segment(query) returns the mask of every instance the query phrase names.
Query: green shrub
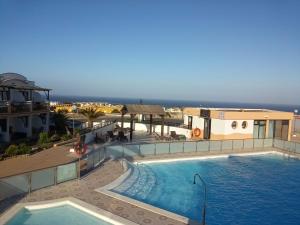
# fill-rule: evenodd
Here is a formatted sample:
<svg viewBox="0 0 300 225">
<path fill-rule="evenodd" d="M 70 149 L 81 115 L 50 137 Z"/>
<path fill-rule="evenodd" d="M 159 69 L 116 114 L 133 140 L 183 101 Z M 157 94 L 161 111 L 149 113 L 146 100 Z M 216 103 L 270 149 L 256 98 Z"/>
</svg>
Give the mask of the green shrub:
<svg viewBox="0 0 300 225">
<path fill-rule="evenodd" d="M 72 137 L 70 135 L 66 134 L 65 134 L 61 136 L 61 140 L 66 141 L 70 139 Z"/>
<path fill-rule="evenodd" d="M 5 154 L 9 156 L 14 156 L 18 154 L 18 146 L 14 145 L 11 145 L 6 149 Z"/>
<path fill-rule="evenodd" d="M 50 137 L 50 141 L 55 142 L 60 140 L 61 139 L 59 135 L 57 134 L 55 134 Z"/>
<path fill-rule="evenodd" d="M 39 135 L 39 137 L 38 144 L 41 145 L 48 143 L 49 141 L 48 133 L 46 132 L 41 132 Z"/>
<path fill-rule="evenodd" d="M 45 149 L 51 148 L 53 145 L 52 143 L 42 143 L 44 144 L 40 144 L 40 148 Z"/>
<path fill-rule="evenodd" d="M 31 151 L 31 147 L 30 147 L 24 143 L 23 143 L 19 145 L 18 148 L 18 154 L 29 154 Z"/>
<path fill-rule="evenodd" d="M 80 128 L 75 128 L 74 131 L 75 136 L 76 134 L 80 133 Z"/>
</svg>

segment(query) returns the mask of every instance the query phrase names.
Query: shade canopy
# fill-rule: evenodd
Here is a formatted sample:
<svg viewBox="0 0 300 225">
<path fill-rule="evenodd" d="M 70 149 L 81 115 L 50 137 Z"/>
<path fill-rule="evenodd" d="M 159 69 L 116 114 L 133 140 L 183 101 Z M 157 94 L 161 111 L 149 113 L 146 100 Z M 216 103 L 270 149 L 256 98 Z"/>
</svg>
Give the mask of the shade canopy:
<svg viewBox="0 0 300 225">
<path fill-rule="evenodd" d="M 157 115 L 164 116 L 165 114 L 165 112 L 162 106 L 158 105 L 150 105 L 132 104 L 128 104 L 124 105 L 121 111 L 124 114 L 135 114 L 152 115 Z"/>
</svg>

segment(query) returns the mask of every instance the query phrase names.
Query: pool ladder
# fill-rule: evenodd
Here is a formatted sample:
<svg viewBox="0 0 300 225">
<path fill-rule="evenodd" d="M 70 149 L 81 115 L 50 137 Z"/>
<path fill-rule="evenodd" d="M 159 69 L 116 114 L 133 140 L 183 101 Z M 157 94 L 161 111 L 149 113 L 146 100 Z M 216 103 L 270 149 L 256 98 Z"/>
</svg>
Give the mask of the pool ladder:
<svg viewBox="0 0 300 225">
<path fill-rule="evenodd" d="M 195 174 L 194 175 L 194 180 L 193 184 L 196 184 L 196 177 L 198 177 L 201 182 L 204 189 L 204 198 L 202 212 L 202 218 L 201 225 L 205 225 L 206 223 L 206 210 L 207 194 L 207 190 L 205 181 L 203 180 L 201 176 L 197 173 Z"/>
</svg>

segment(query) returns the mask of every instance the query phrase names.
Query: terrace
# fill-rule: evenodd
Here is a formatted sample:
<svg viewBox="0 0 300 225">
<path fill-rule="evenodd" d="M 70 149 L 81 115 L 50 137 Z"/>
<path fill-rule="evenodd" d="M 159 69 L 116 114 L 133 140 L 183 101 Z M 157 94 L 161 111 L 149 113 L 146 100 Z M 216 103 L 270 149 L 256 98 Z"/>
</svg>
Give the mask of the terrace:
<svg viewBox="0 0 300 225">
<path fill-rule="evenodd" d="M 163 225 L 172 224 L 186 224 L 188 223 L 170 215 L 162 214 L 133 203 L 96 191 L 98 189 L 110 183 L 124 173 L 124 169 L 118 159 L 125 158 L 132 161 L 146 160 L 169 159 L 206 156 L 212 156 L 224 154 L 235 154 L 239 153 L 246 154 L 270 152 L 274 151 L 280 152 L 298 157 L 300 152 L 300 143 L 269 139 L 251 139 L 247 140 L 237 140 L 215 141 L 156 142 L 151 139 L 142 143 L 137 143 L 108 145 L 92 144 L 93 150 L 91 151 L 81 159 L 81 171 L 84 176 L 80 178 L 76 176 L 71 178 L 65 177 L 66 182 L 56 179 L 61 178 L 61 174 L 54 174 L 67 168 L 69 164 L 64 164 L 64 169 L 59 165 L 53 168 L 53 172 L 49 173 L 46 169 L 31 172 L 27 172 L 25 177 L 29 177 L 28 182 L 31 183 L 22 184 L 18 178 L 18 186 L 30 187 L 28 193 L 24 192 L 20 195 L 2 200 L 0 204 L 1 213 L 17 202 L 31 202 L 58 199 L 66 197 L 74 197 L 93 205 L 130 220 L 139 224 L 159 224 Z M 147 136 L 135 134 L 142 140 Z M 2 184 L 8 181 L 7 178 L 0 180 Z M 50 186 L 47 177 L 53 182 Z M 197 224 L 192 221 L 188 221 L 189 224 Z M 8 184 L 13 185 L 12 179 Z M 76 161 L 76 158 L 70 165 Z"/>
</svg>

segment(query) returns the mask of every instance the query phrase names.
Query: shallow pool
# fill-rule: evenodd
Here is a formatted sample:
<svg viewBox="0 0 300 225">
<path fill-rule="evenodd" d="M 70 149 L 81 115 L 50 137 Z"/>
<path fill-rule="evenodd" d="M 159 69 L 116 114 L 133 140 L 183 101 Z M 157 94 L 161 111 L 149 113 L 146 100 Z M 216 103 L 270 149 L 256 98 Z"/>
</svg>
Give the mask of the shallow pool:
<svg viewBox="0 0 300 225">
<path fill-rule="evenodd" d="M 84 212 L 70 205 L 64 205 L 60 206 L 42 209 L 29 210 L 25 208 L 21 209 L 10 221 L 8 221 L 7 225 L 83 225 L 81 224 L 88 225 L 112 225 L 112 224 L 95 217 Z"/>
<path fill-rule="evenodd" d="M 208 191 L 207 212 L 207 224 L 212 225 L 227 225 L 231 224 L 246 225 L 258 224 L 263 225 L 277 224 L 292 225 L 300 224 L 300 162 L 299 160 L 278 155 L 268 154 L 269 155 L 249 156 L 235 156 L 224 158 L 202 160 L 184 161 L 165 163 L 157 163 L 140 165 L 136 167 L 130 177 L 125 180 L 121 185 L 113 189 L 112 191 L 126 196 L 181 215 L 197 221 L 201 221 L 201 213 L 203 201 L 203 190 L 198 179 L 196 185 L 193 184 L 193 177 L 195 173 L 199 173 L 206 182 Z"/>
</svg>

